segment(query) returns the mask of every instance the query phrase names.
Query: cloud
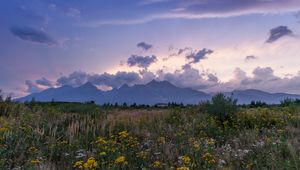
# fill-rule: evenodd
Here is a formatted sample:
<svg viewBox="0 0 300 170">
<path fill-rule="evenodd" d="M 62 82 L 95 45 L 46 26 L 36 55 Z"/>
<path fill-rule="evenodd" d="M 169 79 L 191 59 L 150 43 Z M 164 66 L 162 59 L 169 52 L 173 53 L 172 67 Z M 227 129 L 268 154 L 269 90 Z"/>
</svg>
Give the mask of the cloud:
<svg viewBox="0 0 300 170">
<path fill-rule="evenodd" d="M 252 55 L 251 55 L 247 56 L 246 55 L 245 60 L 248 61 L 257 59 L 257 57 Z"/>
<path fill-rule="evenodd" d="M 197 63 L 201 60 L 206 58 L 207 56 L 208 55 L 214 52 L 213 51 L 213 50 L 208 49 L 204 48 L 203 49 L 198 51 L 199 52 L 192 52 L 185 57 L 189 60 L 191 60 L 190 63 Z"/>
<path fill-rule="evenodd" d="M 37 84 L 30 80 L 26 80 L 25 83 L 27 87 L 26 92 L 31 93 L 35 93 L 39 92 L 43 90 L 43 88 L 40 88 Z"/>
<path fill-rule="evenodd" d="M 265 91 L 270 92 L 274 92 L 279 93 L 277 92 L 296 93 L 300 93 L 299 87 L 300 83 L 300 72 L 296 75 L 289 78 L 287 77 L 282 77 L 284 78 L 279 77 L 274 74 L 274 70 L 270 67 L 258 67 L 253 70 L 252 75 L 247 75 L 245 71 L 241 70 L 240 68 L 236 68 L 234 72 L 234 75 L 232 79 L 226 82 L 222 82 L 218 84 L 218 85 L 208 89 L 207 90 L 215 92 L 216 91 L 230 91 L 238 89 L 242 90 L 247 89 L 256 89 Z"/>
<path fill-rule="evenodd" d="M 79 9 L 73 8 L 69 8 L 65 11 L 65 15 L 69 17 L 76 17 L 74 18 L 79 17 L 81 16 L 81 11 Z"/>
<path fill-rule="evenodd" d="M 76 71 L 67 76 L 61 76 L 61 77 L 57 79 L 57 84 L 62 86 L 65 85 L 73 86 L 74 87 L 82 85 L 87 82 L 87 81 L 89 77 L 90 76 L 86 73 L 81 71 Z"/>
<path fill-rule="evenodd" d="M 152 48 L 153 46 L 154 45 L 148 44 L 145 42 L 141 42 L 137 44 L 137 47 L 141 48 L 146 51 Z"/>
<path fill-rule="evenodd" d="M 272 43 L 276 41 L 285 36 L 289 36 L 293 35 L 293 32 L 286 26 L 279 26 L 277 27 L 276 27 L 270 30 L 269 37 L 266 41 L 268 43 Z"/>
<path fill-rule="evenodd" d="M 158 70 L 157 72 L 153 72 L 146 70 L 142 70 L 138 72 L 130 72 L 120 71 L 113 74 L 108 73 L 96 74 L 91 74 L 80 71 L 76 71 L 66 76 L 62 76 L 57 79 L 57 86 L 69 85 L 77 87 L 89 82 L 100 87 L 107 87 L 107 89 L 118 88 L 125 84 L 131 86 L 137 84 L 145 84 L 154 79 L 159 80 L 166 80 L 179 87 L 190 88 L 197 90 L 209 92 L 223 92 L 237 90 L 252 89 L 256 89 L 271 92 L 275 92 L 300 93 L 299 87 L 300 85 L 300 72 L 296 75 L 282 78 L 274 74 L 274 70 L 270 67 L 258 67 L 254 69 L 251 75 L 247 75 L 245 71 L 239 68 L 236 68 L 233 73 L 233 78 L 227 81 L 223 82 L 218 78 L 218 76 L 212 73 L 200 71 L 188 65 L 182 69 L 171 72 L 166 72 L 163 70 Z M 32 93 L 42 91 L 46 86 L 44 85 L 51 85 L 46 83 L 40 83 L 40 81 L 36 81 L 26 80 L 27 92 Z"/>
<path fill-rule="evenodd" d="M 118 71 L 117 73 L 113 74 L 106 73 L 98 74 L 90 74 L 80 71 L 76 71 L 67 76 L 62 76 L 57 79 L 57 84 L 60 86 L 69 85 L 75 87 L 81 86 L 87 82 L 91 82 L 93 84 L 98 86 L 102 86 L 114 88 L 118 88 L 122 86 L 124 84 L 132 85 L 146 83 L 150 81 L 156 77 L 153 73 L 146 70 L 143 70 L 138 73 L 134 72 L 130 72 Z"/>
<path fill-rule="evenodd" d="M 135 66 L 137 66 L 141 68 L 148 68 L 151 64 L 156 62 L 157 61 L 157 57 L 153 55 L 151 56 L 142 56 L 132 55 L 132 56 L 128 58 L 127 63 L 130 67 Z"/>
<path fill-rule="evenodd" d="M 171 73 L 167 73 L 162 70 L 157 73 L 158 75 L 158 79 L 161 80 L 165 80 L 170 82 L 179 87 L 190 88 L 192 88 L 198 90 L 204 90 L 219 84 L 219 79 L 214 75 L 210 73 L 202 73 L 198 70 L 193 68 L 189 65 L 185 65 L 182 70 L 177 70 Z"/>
<path fill-rule="evenodd" d="M 186 48 L 182 48 L 178 50 L 177 55 L 180 55 L 188 51 L 192 51 L 192 48 L 188 47 L 184 47 Z"/>
<path fill-rule="evenodd" d="M 121 71 L 123 72 L 118 72 L 115 74 L 111 74 L 107 73 L 91 75 L 88 80 L 90 82 L 96 85 L 104 85 L 109 86 L 113 88 L 118 88 L 124 84 L 132 85 L 137 84 L 140 82 L 141 82 L 142 78 L 138 73 L 132 72 L 125 72 Z"/>
<path fill-rule="evenodd" d="M 57 8 L 58 7 L 54 4 L 49 4 L 48 7 L 49 10 L 53 10 L 54 12 Z"/>
<path fill-rule="evenodd" d="M 155 20 L 168 19 L 174 19 L 178 18 L 183 19 L 192 19 L 213 18 L 217 18 L 237 16 L 253 14 L 277 14 L 279 13 L 296 11 L 300 9 L 300 0 L 251 0 L 247 1 L 243 0 L 183 0 L 146 0 L 139 4 L 152 4 L 153 7 L 157 7 L 154 5 L 159 5 L 158 2 L 164 2 L 165 8 L 158 10 L 152 10 L 155 12 L 141 16 L 137 18 L 122 18 L 107 20 L 105 21 L 101 20 L 91 21 L 87 23 L 82 24 L 82 26 L 95 27 L 106 25 L 125 25 L 138 24 L 150 22 Z"/>
<path fill-rule="evenodd" d="M 35 28 L 25 27 L 12 27 L 10 30 L 13 35 L 23 40 L 32 42 L 36 43 L 43 44 L 50 46 L 53 46 L 58 45 L 58 42 L 54 39 L 49 36 L 49 35 L 42 31 L 34 29 Z"/>
<path fill-rule="evenodd" d="M 149 5 L 159 3 L 170 1 L 171 0 L 144 0 L 140 2 L 139 5 Z"/>
<path fill-rule="evenodd" d="M 54 85 L 54 83 L 44 77 L 41 78 L 35 81 L 36 84 L 48 87 L 53 87 Z"/>
<path fill-rule="evenodd" d="M 296 12 L 294 16 L 295 16 L 299 23 L 300 21 L 300 11 Z"/>
</svg>

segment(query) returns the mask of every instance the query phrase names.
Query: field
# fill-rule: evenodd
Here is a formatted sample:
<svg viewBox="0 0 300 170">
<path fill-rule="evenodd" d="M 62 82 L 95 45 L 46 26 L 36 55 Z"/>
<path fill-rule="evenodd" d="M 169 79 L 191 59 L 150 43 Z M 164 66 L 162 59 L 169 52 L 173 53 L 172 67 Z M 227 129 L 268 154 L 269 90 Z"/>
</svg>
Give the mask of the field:
<svg viewBox="0 0 300 170">
<path fill-rule="evenodd" d="M 222 118 L 215 115 L 207 106 L 220 107 L 206 103 L 193 106 L 171 105 L 163 108 L 142 106 L 98 106 L 92 103 L 83 104 L 77 103 L 59 103 L 55 102 L 43 103 L 34 102 L 26 103 L 16 103 L 9 101 L 1 101 L 0 106 L 0 169 L 84 169 L 88 170 L 95 169 L 111 170 L 126 169 L 158 170 L 163 169 L 185 170 L 202 169 L 299 169 L 300 163 L 300 105 L 292 102 L 286 104 L 270 106 L 266 105 L 258 106 L 237 106 L 236 110 Z"/>
</svg>

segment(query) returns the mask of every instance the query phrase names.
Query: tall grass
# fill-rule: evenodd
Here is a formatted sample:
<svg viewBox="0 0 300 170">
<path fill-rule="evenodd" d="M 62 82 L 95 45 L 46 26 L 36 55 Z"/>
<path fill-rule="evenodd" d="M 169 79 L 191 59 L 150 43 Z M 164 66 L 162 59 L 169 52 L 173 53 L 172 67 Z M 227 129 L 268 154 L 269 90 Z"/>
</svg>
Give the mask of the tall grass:
<svg viewBox="0 0 300 170">
<path fill-rule="evenodd" d="M 8 102 L 0 102 L 0 169 L 102 169 L 106 170 L 117 169 L 199 169 L 299 169 L 300 143 L 300 132 L 299 127 L 300 123 L 299 106 L 282 106 L 250 108 L 239 108 L 235 116 L 231 119 L 226 119 L 222 122 L 217 118 L 211 115 L 204 105 L 183 107 L 138 109 L 106 108 L 91 104 L 67 103 L 28 103 L 24 104 Z"/>
</svg>

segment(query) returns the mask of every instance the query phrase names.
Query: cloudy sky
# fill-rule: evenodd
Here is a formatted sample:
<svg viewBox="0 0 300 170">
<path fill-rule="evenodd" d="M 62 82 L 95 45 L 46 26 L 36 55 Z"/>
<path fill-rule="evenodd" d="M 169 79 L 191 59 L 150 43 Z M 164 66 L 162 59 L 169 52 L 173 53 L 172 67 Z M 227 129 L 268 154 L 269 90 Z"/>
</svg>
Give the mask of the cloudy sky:
<svg viewBox="0 0 300 170">
<path fill-rule="evenodd" d="M 130 85 L 137 84 L 145 84 L 153 79 L 160 80 L 166 80 L 180 87 L 188 87 L 198 90 L 208 92 L 230 91 L 236 89 L 258 89 L 273 92 L 300 93 L 300 0 L 100 0 L 1 0 L 0 5 L 0 88 L 7 93 L 12 92 L 14 96 L 21 96 L 51 87 L 59 87 L 64 85 L 79 86 L 89 81 L 102 90 L 117 88 L 126 83 Z"/>
</svg>

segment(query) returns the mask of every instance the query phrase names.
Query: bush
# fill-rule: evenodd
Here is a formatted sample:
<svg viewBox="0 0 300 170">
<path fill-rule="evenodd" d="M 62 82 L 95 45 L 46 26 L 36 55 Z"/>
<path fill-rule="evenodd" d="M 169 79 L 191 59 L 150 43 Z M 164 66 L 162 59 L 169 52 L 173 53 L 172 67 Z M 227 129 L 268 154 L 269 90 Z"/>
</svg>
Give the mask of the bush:
<svg viewBox="0 0 300 170">
<path fill-rule="evenodd" d="M 208 114 L 213 116 L 221 123 L 222 127 L 224 127 L 224 123 L 225 121 L 229 121 L 230 122 L 235 115 L 237 111 L 238 106 L 237 105 L 237 100 L 232 98 L 233 97 L 227 97 L 223 94 L 221 93 L 219 93 L 214 96 L 213 96 L 211 101 L 207 103 L 207 110 Z"/>
</svg>

